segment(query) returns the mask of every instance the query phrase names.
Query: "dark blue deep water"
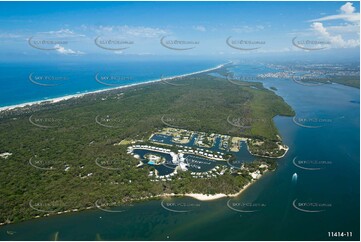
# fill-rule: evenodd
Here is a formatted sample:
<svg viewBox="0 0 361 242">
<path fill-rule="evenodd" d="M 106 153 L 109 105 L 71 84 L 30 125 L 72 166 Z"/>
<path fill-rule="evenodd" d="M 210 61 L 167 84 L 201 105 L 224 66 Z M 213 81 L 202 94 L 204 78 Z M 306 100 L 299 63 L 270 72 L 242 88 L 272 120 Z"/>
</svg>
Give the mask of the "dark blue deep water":
<svg viewBox="0 0 361 242">
<path fill-rule="evenodd" d="M 0 107 L 36 101 L 99 90 L 160 79 L 159 78 L 179 75 L 203 70 L 214 67 L 226 61 L 205 61 L 189 60 L 185 61 L 153 60 L 138 60 L 122 61 L 73 63 L 69 62 L 46 63 L 42 62 L 6 63 L 0 63 Z"/>
</svg>

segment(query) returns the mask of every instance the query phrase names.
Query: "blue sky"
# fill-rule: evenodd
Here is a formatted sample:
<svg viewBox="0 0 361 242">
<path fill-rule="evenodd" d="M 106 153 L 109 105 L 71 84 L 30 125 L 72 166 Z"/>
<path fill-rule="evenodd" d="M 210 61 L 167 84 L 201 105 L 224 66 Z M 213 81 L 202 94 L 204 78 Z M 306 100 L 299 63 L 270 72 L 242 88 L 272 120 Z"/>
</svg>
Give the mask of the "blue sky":
<svg viewBox="0 0 361 242">
<path fill-rule="evenodd" d="M 100 55 L 117 58 L 124 56 L 166 56 L 170 55 L 195 56 L 234 57 L 256 53 L 259 54 L 312 52 L 312 54 L 323 52 L 352 53 L 359 51 L 360 8 L 358 2 L 0 2 L 0 53 L 8 58 L 37 58 L 53 56 L 71 56 L 75 58 L 95 58 Z"/>
</svg>

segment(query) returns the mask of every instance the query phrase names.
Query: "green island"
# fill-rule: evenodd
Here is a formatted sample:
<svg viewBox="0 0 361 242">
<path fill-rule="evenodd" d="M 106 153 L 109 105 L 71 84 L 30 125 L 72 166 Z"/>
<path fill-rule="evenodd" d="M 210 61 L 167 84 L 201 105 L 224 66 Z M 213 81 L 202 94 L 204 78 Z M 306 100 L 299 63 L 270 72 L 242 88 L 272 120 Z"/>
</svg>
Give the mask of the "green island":
<svg viewBox="0 0 361 242">
<path fill-rule="evenodd" d="M 264 172 L 276 169 L 277 164 L 274 158 L 282 157 L 287 151 L 287 146 L 283 144 L 273 120 L 274 116 L 294 116 L 294 110 L 272 91 L 263 87 L 261 83 L 244 83 L 236 85 L 221 77 L 202 73 L 179 79 L 140 85 L 92 94 L 55 103 L 44 103 L 0 112 L 0 186 L 2 197 L 0 204 L 0 225 L 41 217 L 102 207 L 120 206 L 150 199 L 157 199 L 164 195 L 204 194 L 212 195 L 217 194 L 234 195 L 259 178 Z M 146 161 L 132 152 L 137 148 L 145 148 L 171 154 L 177 162 L 176 174 L 162 177 L 156 174 L 155 166 L 164 164 L 166 160 L 160 156 L 150 152 L 145 155 Z M 186 166 L 179 165 L 183 162 L 181 154 L 195 155 L 221 163 L 208 172 L 190 172 Z M 242 141 L 246 142 L 248 150 L 256 157 L 253 162 L 245 163 L 239 168 L 226 165 L 236 159 L 234 155 Z M 172 136 L 173 144 L 158 142 L 151 139 L 155 134 Z M 223 151 L 218 153 L 210 150 L 217 137 L 221 140 L 219 147 Z M 187 147 L 187 143 L 197 133 L 196 146 Z M 215 71 L 221 76 L 226 72 L 224 67 Z M 154 166 L 145 163 L 152 161 Z"/>
</svg>

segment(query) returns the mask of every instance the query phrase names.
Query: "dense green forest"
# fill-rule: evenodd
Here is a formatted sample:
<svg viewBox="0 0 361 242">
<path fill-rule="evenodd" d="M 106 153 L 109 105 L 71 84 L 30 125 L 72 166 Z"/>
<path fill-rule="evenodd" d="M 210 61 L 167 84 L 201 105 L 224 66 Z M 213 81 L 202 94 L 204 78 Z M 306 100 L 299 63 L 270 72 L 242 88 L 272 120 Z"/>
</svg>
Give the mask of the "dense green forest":
<svg viewBox="0 0 361 242">
<path fill-rule="evenodd" d="M 46 211 L 62 211 L 70 209 L 82 209 L 86 207 L 94 207 L 94 202 L 100 199 L 115 200 L 125 202 L 164 193 L 183 193 L 187 192 L 208 193 L 233 193 L 239 191 L 250 179 L 247 174 L 237 176 L 230 174 L 210 179 L 193 179 L 188 172 L 179 174 L 181 178 L 170 182 L 150 182 L 148 176 L 151 167 L 135 167 L 139 161 L 126 153 L 127 145 L 114 145 L 127 138 L 145 140 L 154 130 L 165 127 L 164 119 L 171 125 L 187 129 L 237 136 L 253 137 L 270 142 L 277 140 L 277 130 L 271 118 L 277 115 L 293 116 L 294 112 L 284 101 L 270 90 L 264 89 L 261 83 L 244 83 L 244 85 L 234 85 L 224 78 L 216 77 L 204 73 L 177 80 L 144 85 L 87 95 L 83 97 L 52 104 L 36 105 L 0 113 L 0 154 L 6 152 L 13 153 L 7 158 L 0 158 L 0 222 L 15 222 L 46 214 L 31 207 Z M 104 169 L 98 165 L 99 158 L 114 169 Z"/>
<path fill-rule="evenodd" d="M 349 86 L 351 87 L 360 88 L 360 77 L 358 76 L 343 76 L 341 77 L 334 77 L 330 78 L 330 81 L 336 83 L 343 85 Z"/>
</svg>

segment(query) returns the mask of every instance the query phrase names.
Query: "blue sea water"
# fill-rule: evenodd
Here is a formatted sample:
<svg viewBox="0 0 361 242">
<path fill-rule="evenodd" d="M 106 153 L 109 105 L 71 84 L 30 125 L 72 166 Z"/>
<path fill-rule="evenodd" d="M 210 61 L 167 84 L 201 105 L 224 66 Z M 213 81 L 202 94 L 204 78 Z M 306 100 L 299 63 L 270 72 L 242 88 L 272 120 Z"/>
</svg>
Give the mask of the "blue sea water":
<svg viewBox="0 0 361 242">
<path fill-rule="evenodd" d="M 179 75 L 204 70 L 226 62 L 210 60 L 205 61 L 193 60 L 127 60 L 129 61 L 95 62 L 86 62 L 82 63 L 62 62 L 53 63 L 35 62 L 0 63 L 0 107 L 60 97 L 75 94 L 117 87 L 137 83 L 160 79 L 159 78 Z"/>
</svg>

